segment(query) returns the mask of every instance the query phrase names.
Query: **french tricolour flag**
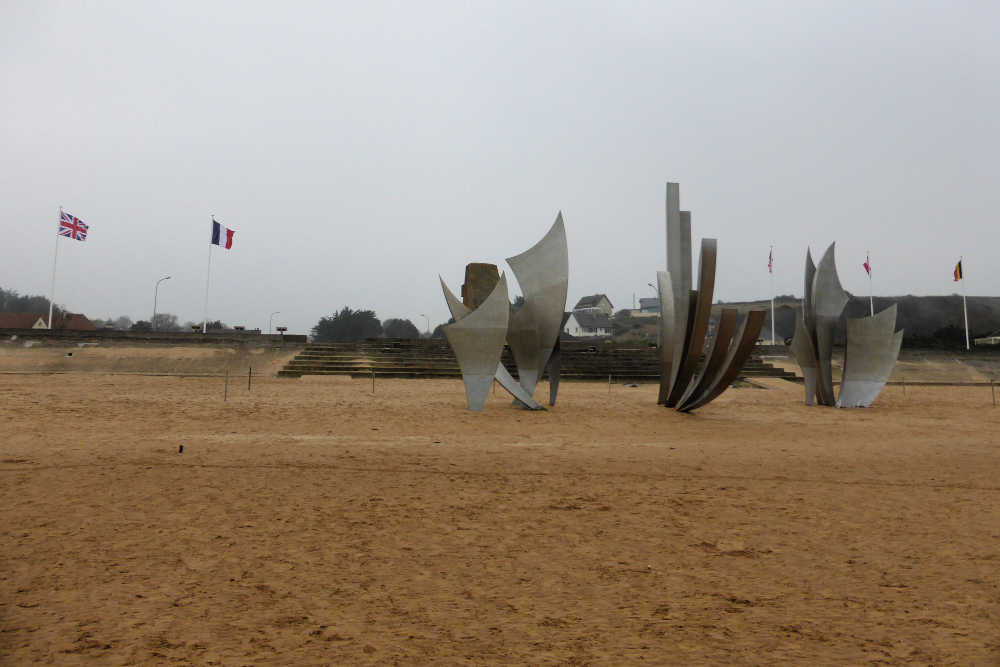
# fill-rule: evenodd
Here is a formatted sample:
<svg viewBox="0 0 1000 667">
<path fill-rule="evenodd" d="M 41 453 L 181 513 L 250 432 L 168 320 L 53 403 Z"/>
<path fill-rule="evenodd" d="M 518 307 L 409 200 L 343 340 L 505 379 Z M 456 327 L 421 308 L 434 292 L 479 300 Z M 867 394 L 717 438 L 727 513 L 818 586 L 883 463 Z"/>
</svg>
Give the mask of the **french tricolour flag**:
<svg viewBox="0 0 1000 667">
<path fill-rule="evenodd" d="M 211 243 L 228 249 L 232 248 L 235 231 L 222 225 L 212 218 L 212 230 Z"/>
</svg>

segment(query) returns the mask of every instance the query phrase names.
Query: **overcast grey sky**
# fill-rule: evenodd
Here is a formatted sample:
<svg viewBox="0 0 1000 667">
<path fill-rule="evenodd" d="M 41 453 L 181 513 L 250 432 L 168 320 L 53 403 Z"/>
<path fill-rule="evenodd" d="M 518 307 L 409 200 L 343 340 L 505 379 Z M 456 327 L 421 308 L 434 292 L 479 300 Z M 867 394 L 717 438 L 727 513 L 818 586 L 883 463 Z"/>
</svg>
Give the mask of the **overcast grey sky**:
<svg viewBox="0 0 1000 667">
<path fill-rule="evenodd" d="M 767 246 L 775 243 L 775 291 L 800 294 L 805 248 L 820 252 L 835 239 L 842 282 L 852 293 L 867 294 L 864 253 L 871 249 L 876 294 L 939 294 L 959 291 L 950 271 L 963 254 L 969 294 L 1000 294 L 997 158 L 1000 141 L 1000 3 L 994 2 L 398 2 L 279 3 L 275 2 L 5 2 L 0 10 L 0 286 L 47 295 L 60 204 L 92 226 L 86 243 L 61 241 L 56 301 L 90 316 L 150 317 L 155 280 L 170 273 L 160 290 L 160 308 L 188 321 L 201 319 L 211 215 L 237 232 L 234 248 L 214 255 L 209 316 L 233 324 L 266 327 L 269 312 L 298 333 L 341 306 L 374 308 L 378 315 L 439 323 L 448 317 L 436 274 L 457 291 L 468 261 L 502 261 L 534 244 L 563 210 L 570 249 L 570 307 L 582 295 L 604 291 L 618 309 L 653 292 L 646 286 L 665 265 L 664 182 L 680 181 L 682 207 L 692 210 L 694 235 L 719 238 L 717 297 L 726 301 L 768 297 Z"/>
</svg>

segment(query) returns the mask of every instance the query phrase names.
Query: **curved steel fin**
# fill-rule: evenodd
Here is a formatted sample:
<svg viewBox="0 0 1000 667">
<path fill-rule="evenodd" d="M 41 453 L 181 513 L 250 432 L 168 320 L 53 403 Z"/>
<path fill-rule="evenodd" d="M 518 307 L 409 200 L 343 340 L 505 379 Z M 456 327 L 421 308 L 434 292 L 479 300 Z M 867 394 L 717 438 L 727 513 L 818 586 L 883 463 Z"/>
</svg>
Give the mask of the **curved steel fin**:
<svg viewBox="0 0 1000 667">
<path fill-rule="evenodd" d="M 739 327 L 727 354 L 724 362 L 717 373 L 716 377 L 702 395 L 689 404 L 684 411 L 690 411 L 698 408 L 713 400 L 726 390 L 737 377 L 748 359 L 759 336 L 767 311 L 755 310 L 748 313 Z"/>
<path fill-rule="evenodd" d="M 675 407 L 686 390 L 704 349 L 705 337 L 711 312 L 716 268 L 717 244 L 716 239 L 707 238 L 702 240 L 699 264 L 699 286 L 696 305 L 691 321 L 690 331 L 686 339 L 686 349 L 665 404 L 668 407 Z"/>
<path fill-rule="evenodd" d="M 694 398 L 703 394 L 715 378 L 726 357 L 733 340 L 733 335 L 740 320 L 739 311 L 735 309 L 723 309 L 711 343 L 711 349 L 701 372 L 697 377 L 697 381 L 693 380 L 679 401 L 677 409 L 683 411 L 693 402 Z"/>
<path fill-rule="evenodd" d="M 897 360 L 902 340 L 902 331 L 894 332 L 898 307 L 894 304 L 873 316 L 847 320 L 847 337 L 842 380 L 836 405 L 843 408 L 868 407 L 878 397 L 888 380 Z"/>
<path fill-rule="evenodd" d="M 516 343 L 520 351 L 520 356 L 513 340 L 509 341 L 516 360 L 521 384 L 529 394 L 533 393 L 541 372 L 546 366 L 551 355 L 561 328 L 568 290 L 568 249 L 563 218 L 560 211 L 554 223 L 542 239 L 528 250 L 507 259 L 517 279 L 524 297 L 524 304 L 513 316 L 512 328 L 515 338 L 522 338 Z M 534 336 L 524 335 L 529 327 L 535 330 Z"/>
<path fill-rule="evenodd" d="M 496 381 L 515 399 L 515 403 L 524 409 L 535 410 L 545 410 L 545 408 L 526 392 L 522 386 L 516 381 L 501 361 L 497 366 L 495 377 Z"/>
<path fill-rule="evenodd" d="M 668 395 L 674 391 L 678 374 L 685 355 L 687 336 L 691 328 L 692 292 L 691 255 L 691 221 L 690 212 L 676 210 L 680 202 L 671 202 L 671 185 L 675 186 L 675 192 L 679 185 L 668 183 L 667 229 L 668 249 L 668 271 L 670 275 L 673 294 L 673 347 L 671 356 L 672 360 L 668 385 Z"/>
<path fill-rule="evenodd" d="M 443 279 L 439 274 L 439 278 L 446 302 L 453 320 L 457 322 L 472 311 L 459 300 L 447 286 Z"/>
<path fill-rule="evenodd" d="M 518 373 L 518 381 L 529 395 L 533 395 L 541 370 L 538 364 L 540 345 L 538 340 L 539 336 L 533 312 L 526 303 L 517 309 L 512 308 L 506 338 L 512 352 Z"/>
<path fill-rule="evenodd" d="M 807 246 L 807 252 L 805 264 L 804 285 L 804 293 L 802 304 L 804 322 L 808 333 L 813 343 L 814 350 L 815 348 L 815 326 L 814 309 L 812 297 L 812 292 L 816 271 L 816 267 L 811 256 L 811 251 Z"/>
<path fill-rule="evenodd" d="M 557 399 L 560 381 L 562 355 L 560 338 L 557 336 L 554 348 L 548 362 L 547 370 L 549 381 L 549 405 L 554 407 Z"/>
<path fill-rule="evenodd" d="M 657 290 L 660 308 L 660 319 L 659 326 L 660 338 L 659 342 L 660 364 L 660 372 L 659 389 L 657 403 L 661 405 L 665 403 L 670 387 L 674 347 L 674 337 L 676 333 L 674 327 L 674 297 L 670 273 L 663 271 L 657 271 Z"/>
<path fill-rule="evenodd" d="M 454 323 L 443 327 L 443 332 L 453 350 L 462 373 L 469 410 L 481 411 L 500 363 L 510 312 L 506 276 L 502 275 L 493 291 L 477 309 Z"/>
<path fill-rule="evenodd" d="M 805 405 L 813 405 L 817 388 L 817 375 L 818 371 L 815 346 L 811 335 L 806 326 L 803 313 L 800 312 L 796 320 L 796 327 L 790 350 L 803 375 L 805 391 Z"/>
<path fill-rule="evenodd" d="M 815 338 L 818 370 L 817 399 L 820 404 L 832 406 L 835 402 L 831 363 L 834 333 L 841 314 L 848 301 L 849 297 L 842 287 L 837 273 L 835 261 L 835 243 L 832 243 L 824 254 L 817 267 L 812 289 L 812 307 L 815 320 Z"/>
</svg>

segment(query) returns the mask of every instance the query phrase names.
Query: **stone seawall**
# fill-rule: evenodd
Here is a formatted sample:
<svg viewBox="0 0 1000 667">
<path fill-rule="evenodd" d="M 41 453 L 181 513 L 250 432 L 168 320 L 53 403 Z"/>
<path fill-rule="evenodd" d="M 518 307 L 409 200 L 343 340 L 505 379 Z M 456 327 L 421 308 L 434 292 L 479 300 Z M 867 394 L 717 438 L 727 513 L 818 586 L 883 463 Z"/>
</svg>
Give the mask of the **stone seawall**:
<svg viewBox="0 0 1000 667">
<path fill-rule="evenodd" d="M 135 344 L 149 343 L 191 345 L 230 345 L 235 343 L 268 346 L 279 344 L 306 344 L 307 335 L 296 335 L 264 334 L 231 330 L 213 331 L 204 334 L 191 332 L 143 332 L 102 329 L 91 331 L 0 328 L 0 341 L 8 341 L 27 340 L 45 344 L 73 344 L 79 342 L 95 342 L 108 343 L 119 342 Z"/>
</svg>

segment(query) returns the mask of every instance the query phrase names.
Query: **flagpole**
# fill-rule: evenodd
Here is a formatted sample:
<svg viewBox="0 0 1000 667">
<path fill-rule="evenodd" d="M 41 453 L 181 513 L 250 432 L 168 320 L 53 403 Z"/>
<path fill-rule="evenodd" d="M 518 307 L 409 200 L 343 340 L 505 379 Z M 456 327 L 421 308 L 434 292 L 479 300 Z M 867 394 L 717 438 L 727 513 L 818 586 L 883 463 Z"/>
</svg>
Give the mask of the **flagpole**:
<svg viewBox="0 0 1000 667">
<path fill-rule="evenodd" d="M 59 233 L 60 227 L 57 227 L 53 265 L 49 304 L 48 325 L 48 329 L 51 331 L 53 322 L 53 310 L 56 281 L 56 270 L 59 242 Z M 62 209 L 60 205 L 59 210 L 60 222 L 62 217 Z"/>
<path fill-rule="evenodd" d="M 770 262 L 771 266 L 769 268 L 771 295 L 771 345 L 775 346 L 775 330 L 776 326 L 775 319 L 775 296 L 774 285 L 773 262 L 773 243 L 770 248 Z"/>
<path fill-rule="evenodd" d="M 873 297 L 873 288 L 872 275 L 870 261 L 870 251 L 866 252 L 866 257 L 868 265 L 868 271 L 870 286 L 870 312 L 871 316 L 874 316 Z"/>
<path fill-rule="evenodd" d="M 968 326 L 967 305 L 967 289 L 965 283 L 964 270 L 964 266 L 962 266 L 962 276 L 961 280 L 963 289 L 963 311 L 965 330 L 966 351 L 970 351 L 969 330 Z M 962 262 L 962 257 L 960 257 L 960 267 Z"/>
<path fill-rule="evenodd" d="M 212 244 L 211 241 L 209 245 L 208 262 L 208 266 L 206 276 L 206 285 L 204 307 L 204 312 L 202 332 L 204 335 L 207 331 L 207 317 L 209 293 L 210 276 L 210 272 L 212 253 Z"/>
</svg>

